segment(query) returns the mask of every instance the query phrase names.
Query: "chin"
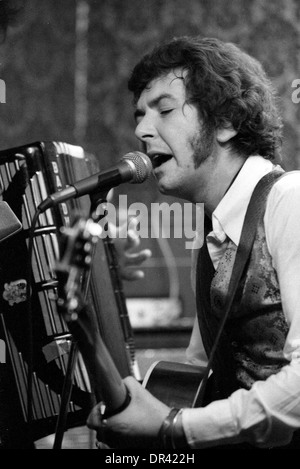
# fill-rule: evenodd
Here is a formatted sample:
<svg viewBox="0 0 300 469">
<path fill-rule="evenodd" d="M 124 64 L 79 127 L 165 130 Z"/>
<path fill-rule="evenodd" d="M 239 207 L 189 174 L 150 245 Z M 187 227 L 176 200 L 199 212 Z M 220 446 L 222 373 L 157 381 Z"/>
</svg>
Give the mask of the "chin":
<svg viewBox="0 0 300 469">
<path fill-rule="evenodd" d="M 168 192 L 166 188 L 164 187 L 166 186 L 163 186 L 159 184 L 158 183 L 158 188 L 160 192 L 160 193 L 164 194 L 168 194 Z"/>
<path fill-rule="evenodd" d="M 156 182 L 157 184 L 160 191 L 160 192 L 164 193 L 168 192 L 169 188 L 169 186 L 166 181 L 164 182 L 163 178 L 159 179 L 158 177 L 156 180 Z"/>
<path fill-rule="evenodd" d="M 159 182 L 158 184 L 158 188 L 161 193 L 165 195 L 177 196 L 178 195 L 176 190 L 177 189 L 169 185 L 165 184 L 163 184 Z"/>
<path fill-rule="evenodd" d="M 168 178 L 168 176 L 164 174 L 157 174 L 157 176 L 155 176 L 156 182 L 159 190 L 162 194 L 174 196 L 177 197 L 180 192 L 180 188 L 179 186 L 174 179 Z"/>
<path fill-rule="evenodd" d="M 187 193 L 177 186 L 164 184 L 160 182 L 158 182 L 158 188 L 160 192 L 164 195 L 171 196 L 177 198 L 184 199 L 182 200 L 192 201 L 192 200 L 189 193 Z"/>
</svg>

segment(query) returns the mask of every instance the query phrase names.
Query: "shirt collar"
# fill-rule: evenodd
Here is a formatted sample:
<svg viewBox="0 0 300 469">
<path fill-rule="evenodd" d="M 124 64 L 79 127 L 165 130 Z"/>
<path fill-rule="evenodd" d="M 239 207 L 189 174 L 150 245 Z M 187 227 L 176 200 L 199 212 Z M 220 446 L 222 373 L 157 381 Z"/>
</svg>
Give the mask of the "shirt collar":
<svg viewBox="0 0 300 469">
<path fill-rule="evenodd" d="M 273 170 L 274 166 L 272 162 L 260 156 L 249 156 L 246 160 L 237 177 L 216 208 L 212 215 L 212 220 L 213 232 L 209 235 L 214 237 L 218 243 L 223 243 L 227 236 L 238 246 L 240 238 L 245 215 L 251 196 L 256 185 L 263 176 Z"/>
</svg>

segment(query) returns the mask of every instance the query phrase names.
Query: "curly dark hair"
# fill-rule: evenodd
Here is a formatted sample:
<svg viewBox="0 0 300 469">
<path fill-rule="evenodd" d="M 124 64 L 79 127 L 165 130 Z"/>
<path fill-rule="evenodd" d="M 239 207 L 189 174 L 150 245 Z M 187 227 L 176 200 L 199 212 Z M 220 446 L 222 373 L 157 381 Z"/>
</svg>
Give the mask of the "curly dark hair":
<svg viewBox="0 0 300 469">
<path fill-rule="evenodd" d="M 154 48 L 152 52 L 145 55 L 133 70 L 128 83 L 129 90 L 133 92 L 135 104 L 142 92 L 152 80 L 177 69 L 186 71 L 185 81 L 187 101 L 197 107 L 199 114 L 207 125 L 215 129 L 231 124 L 238 134 L 230 140 L 231 149 L 247 157 L 254 154 L 259 154 L 267 159 L 272 159 L 280 156 L 282 120 L 277 107 L 277 96 L 270 80 L 259 62 L 232 43 L 226 43 L 214 38 L 190 37 L 183 36 L 172 40 Z"/>
</svg>

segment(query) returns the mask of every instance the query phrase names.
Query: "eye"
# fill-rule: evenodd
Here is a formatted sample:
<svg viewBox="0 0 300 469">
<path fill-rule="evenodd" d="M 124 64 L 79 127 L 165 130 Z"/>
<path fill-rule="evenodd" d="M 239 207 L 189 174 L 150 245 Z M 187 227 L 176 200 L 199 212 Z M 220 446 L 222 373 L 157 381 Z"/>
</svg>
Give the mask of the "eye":
<svg viewBox="0 0 300 469">
<path fill-rule="evenodd" d="M 173 111 L 173 109 L 168 109 L 160 111 L 161 116 L 162 115 L 165 115 Z"/>
</svg>

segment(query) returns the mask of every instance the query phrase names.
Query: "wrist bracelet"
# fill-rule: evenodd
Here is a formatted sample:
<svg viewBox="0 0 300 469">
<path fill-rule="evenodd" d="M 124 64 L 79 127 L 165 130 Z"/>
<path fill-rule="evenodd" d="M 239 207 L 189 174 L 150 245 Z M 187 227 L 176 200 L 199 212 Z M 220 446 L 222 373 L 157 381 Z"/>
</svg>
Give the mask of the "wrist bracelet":
<svg viewBox="0 0 300 469">
<path fill-rule="evenodd" d="M 175 418 L 179 411 L 180 410 L 176 408 L 172 408 L 168 415 L 163 422 L 159 432 L 159 437 L 161 441 L 163 449 L 171 449 L 172 447 L 172 426 L 174 418 Z"/>
<path fill-rule="evenodd" d="M 179 441 L 178 440 L 178 434 L 176 434 L 176 424 L 181 413 L 182 413 L 182 409 L 180 409 L 176 414 L 173 419 L 173 421 L 171 427 L 171 439 L 172 447 L 173 449 L 177 449 Z"/>
<path fill-rule="evenodd" d="M 182 409 L 172 408 L 170 412 L 163 422 L 159 432 L 159 436 L 163 449 L 176 449 L 186 447 L 188 446 L 186 440 L 185 436 L 180 434 L 176 434 L 175 426 L 182 411 Z"/>
</svg>

